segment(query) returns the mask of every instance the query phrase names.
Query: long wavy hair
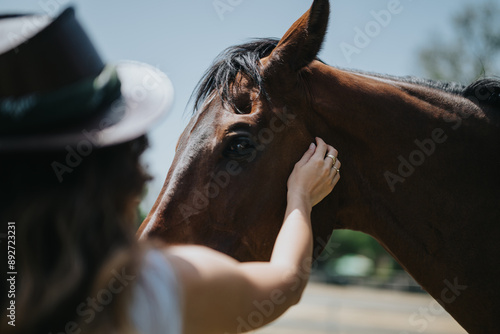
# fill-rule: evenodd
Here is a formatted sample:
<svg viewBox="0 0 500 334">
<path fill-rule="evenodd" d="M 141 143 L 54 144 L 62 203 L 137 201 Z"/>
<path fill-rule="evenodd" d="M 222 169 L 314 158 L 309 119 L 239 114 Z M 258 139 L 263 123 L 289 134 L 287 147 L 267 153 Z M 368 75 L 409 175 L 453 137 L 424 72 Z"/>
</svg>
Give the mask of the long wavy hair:
<svg viewBox="0 0 500 334">
<path fill-rule="evenodd" d="M 134 228 L 137 218 L 137 205 L 145 184 L 149 177 L 140 163 L 140 157 L 147 146 L 146 136 L 114 147 L 95 149 L 75 166 L 79 159 L 72 158 L 71 168 L 67 163 L 68 152 L 48 152 L 12 153 L 0 155 L 0 213 L 1 233 L 7 233 L 7 222 L 15 222 L 15 268 L 17 272 L 15 295 L 15 327 L 8 324 L 10 311 L 5 310 L 10 306 L 9 287 L 2 283 L 0 295 L 2 308 L 0 329 L 2 333 L 17 334 L 73 332 L 88 333 L 132 332 L 128 317 L 127 307 L 142 251 L 135 241 Z M 2 275 L 12 270 L 7 267 L 7 261 L 2 258 L 1 265 Z M 7 255 L 7 239 L 2 238 L 2 253 Z M 65 165 L 63 174 L 59 169 L 59 179 L 54 167 Z"/>
</svg>

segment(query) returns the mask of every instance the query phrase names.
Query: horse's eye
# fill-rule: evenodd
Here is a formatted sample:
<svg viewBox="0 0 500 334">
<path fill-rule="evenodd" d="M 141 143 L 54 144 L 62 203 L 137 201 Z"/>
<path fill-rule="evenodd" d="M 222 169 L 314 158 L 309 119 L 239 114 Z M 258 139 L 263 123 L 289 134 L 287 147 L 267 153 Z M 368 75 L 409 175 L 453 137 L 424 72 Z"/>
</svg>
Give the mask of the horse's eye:
<svg viewBox="0 0 500 334">
<path fill-rule="evenodd" d="M 224 153 L 225 156 L 231 158 L 243 158 L 251 154 L 256 149 L 251 139 L 247 137 L 237 137 L 230 142 Z"/>
</svg>

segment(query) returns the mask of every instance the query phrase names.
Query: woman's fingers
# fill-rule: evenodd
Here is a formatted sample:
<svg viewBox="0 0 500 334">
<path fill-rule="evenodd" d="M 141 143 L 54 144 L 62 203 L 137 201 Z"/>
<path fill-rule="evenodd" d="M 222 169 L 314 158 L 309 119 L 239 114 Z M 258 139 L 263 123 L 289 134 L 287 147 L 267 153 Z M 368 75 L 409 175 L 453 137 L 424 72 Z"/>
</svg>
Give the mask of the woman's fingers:
<svg viewBox="0 0 500 334">
<path fill-rule="evenodd" d="M 332 176 L 339 173 L 341 165 L 341 164 L 337 156 L 338 152 L 332 147 L 332 152 L 336 153 L 334 154 L 327 154 L 327 159 L 331 167 L 331 170 Z M 335 158 L 330 158 L 333 156 Z"/>
<path fill-rule="evenodd" d="M 338 155 L 338 151 L 332 146 L 328 145 L 327 146 L 326 158 L 329 158 L 327 159 L 326 160 L 332 165 L 330 166 L 334 166 L 337 160 Z"/>
<path fill-rule="evenodd" d="M 311 143 L 308 150 L 304 153 L 303 157 L 299 160 L 298 164 L 302 165 L 308 162 L 315 152 L 316 146 L 314 143 Z"/>
<path fill-rule="evenodd" d="M 289 191 L 303 195 L 313 206 L 319 202 L 331 192 L 340 178 L 339 172 L 341 164 L 337 157 L 338 151 L 331 146 L 326 144 L 322 139 L 316 138 L 317 147 L 313 143 L 305 153 L 300 161 L 296 165 L 287 183 Z"/>
<path fill-rule="evenodd" d="M 332 179 L 331 186 L 332 184 L 332 188 L 334 188 L 340 179 L 340 173 L 337 172 Z"/>
<path fill-rule="evenodd" d="M 331 167 L 330 176 L 332 180 L 332 184 L 333 182 L 334 178 L 340 178 L 340 173 L 341 163 L 337 158 L 335 164 Z M 337 181 L 338 183 L 338 180 Z"/>
<path fill-rule="evenodd" d="M 326 155 L 326 154 L 328 147 L 328 146 L 321 138 L 317 137 L 316 138 L 317 147 L 314 155 L 314 157 L 319 160 L 323 160 Z"/>
</svg>

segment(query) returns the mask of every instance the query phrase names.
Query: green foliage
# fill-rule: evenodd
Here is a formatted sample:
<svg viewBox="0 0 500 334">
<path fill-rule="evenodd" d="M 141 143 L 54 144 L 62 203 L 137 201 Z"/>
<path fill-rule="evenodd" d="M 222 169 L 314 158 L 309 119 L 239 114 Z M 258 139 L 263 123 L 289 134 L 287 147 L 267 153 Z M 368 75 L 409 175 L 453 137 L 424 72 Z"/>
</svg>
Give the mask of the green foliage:
<svg viewBox="0 0 500 334">
<path fill-rule="evenodd" d="M 359 232 L 348 230 L 335 230 L 329 242 L 329 249 L 334 249 L 334 251 L 329 258 L 323 259 L 320 264 L 320 267 L 328 272 L 338 264 L 340 259 L 355 255 L 361 255 L 373 261 L 375 268 L 372 274 L 375 276 L 391 276 L 394 270 L 403 270 L 397 263 L 377 241 L 370 236 L 361 232 Z"/>
<path fill-rule="evenodd" d="M 139 207 L 137 209 L 137 216 L 136 229 L 138 229 L 147 216 L 148 214 L 145 212 Z"/>
<path fill-rule="evenodd" d="M 453 36 L 445 40 L 442 34 L 438 33 L 433 34 L 428 45 L 419 52 L 419 62 L 428 77 L 438 80 L 447 81 L 456 81 L 468 83 L 482 76 L 500 75 L 500 5 L 495 1 L 491 0 L 485 3 L 468 5 L 455 15 L 451 21 Z"/>
<path fill-rule="evenodd" d="M 363 255 L 375 261 L 380 256 L 386 254 L 386 252 L 380 244 L 368 235 L 363 233 L 349 230 L 335 230 L 330 241 L 335 245 L 335 251 L 332 258 L 338 258 L 344 255 L 351 254 L 356 254 Z"/>
</svg>

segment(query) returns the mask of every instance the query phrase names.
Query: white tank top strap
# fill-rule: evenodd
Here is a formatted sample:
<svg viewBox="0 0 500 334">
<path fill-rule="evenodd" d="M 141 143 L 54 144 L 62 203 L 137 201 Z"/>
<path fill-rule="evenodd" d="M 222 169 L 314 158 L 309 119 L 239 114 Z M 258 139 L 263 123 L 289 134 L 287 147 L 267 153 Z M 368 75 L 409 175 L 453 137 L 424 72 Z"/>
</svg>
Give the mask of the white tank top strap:
<svg viewBox="0 0 500 334">
<path fill-rule="evenodd" d="M 153 249 L 147 252 L 144 258 L 142 268 L 139 273 L 133 293 L 130 311 L 132 322 L 139 333 L 144 334 L 182 334 L 182 318 L 181 305 L 180 286 L 173 269 L 171 265 L 161 251 Z"/>
</svg>

